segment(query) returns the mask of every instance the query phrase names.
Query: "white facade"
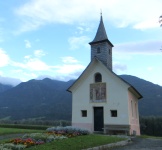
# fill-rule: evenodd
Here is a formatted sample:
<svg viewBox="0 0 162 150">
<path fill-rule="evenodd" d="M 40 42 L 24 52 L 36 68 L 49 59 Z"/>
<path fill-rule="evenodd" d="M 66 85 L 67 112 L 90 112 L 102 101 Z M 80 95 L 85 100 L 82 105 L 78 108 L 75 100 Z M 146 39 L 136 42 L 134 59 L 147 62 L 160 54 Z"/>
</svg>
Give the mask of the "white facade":
<svg viewBox="0 0 162 150">
<path fill-rule="evenodd" d="M 103 107 L 103 124 L 106 125 L 106 124 L 111 125 L 130 125 L 130 117 L 129 110 L 128 91 L 129 85 L 123 81 L 113 73 L 104 66 L 101 62 L 96 59 L 94 59 L 80 77 L 69 89 L 72 93 L 72 125 L 89 129 L 93 132 L 94 130 L 94 107 Z M 90 84 L 95 83 L 94 78 L 94 77 L 96 73 L 100 73 L 102 76 L 102 83 L 106 83 L 106 102 L 90 102 Z M 111 114 L 111 110 L 117 110 L 117 117 L 112 117 Z M 87 117 L 82 117 L 82 110 L 86 110 L 87 112 Z M 139 121 L 138 123 L 138 128 L 139 126 Z M 131 93 L 130 90 L 129 93 Z"/>
</svg>

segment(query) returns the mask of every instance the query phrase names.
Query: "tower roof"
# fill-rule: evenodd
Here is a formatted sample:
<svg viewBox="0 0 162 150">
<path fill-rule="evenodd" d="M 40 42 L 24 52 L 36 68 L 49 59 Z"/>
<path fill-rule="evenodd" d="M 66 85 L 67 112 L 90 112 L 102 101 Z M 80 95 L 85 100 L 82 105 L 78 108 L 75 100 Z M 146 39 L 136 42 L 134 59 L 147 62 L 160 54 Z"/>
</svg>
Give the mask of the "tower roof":
<svg viewBox="0 0 162 150">
<path fill-rule="evenodd" d="M 107 41 L 113 48 L 113 45 L 108 39 L 104 25 L 102 15 L 101 16 L 100 23 L 95 37 L 93 41 L 89 43 L 90 45 L 93 44 L 100 42 L 102 42 Z"/>
</svg>

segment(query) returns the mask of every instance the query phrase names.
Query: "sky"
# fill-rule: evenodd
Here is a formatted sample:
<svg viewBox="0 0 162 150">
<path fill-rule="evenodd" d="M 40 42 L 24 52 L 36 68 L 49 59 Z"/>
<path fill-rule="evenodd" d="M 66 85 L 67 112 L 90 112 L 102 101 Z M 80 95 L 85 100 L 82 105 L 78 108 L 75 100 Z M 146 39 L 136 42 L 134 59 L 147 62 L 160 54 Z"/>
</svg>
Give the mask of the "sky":
<svg viewBox="0 0 162 150">
<path fill-rule="evenodd" d="M 162 47 L 162 28 L 159 23 L 159 18 L 162 14 L 161 8 L 162 4 L 162 0 L 102 0 L 31 0 L 6 0 L 4 1 L 0 1 L 0 83 L 5 84 L 17 85 L 21 82 L 27 82 L 28 80 L 35 79 L 41 80 L 47 77 L 56 80 L 67 81 L 73 79 L 77 79 L 91 61 L 90 56 L 90 46 L 88 43 L 94 39 L 100 22 L 100 13 L 102 8 L 103 21 L 108 38 L 114 46 L 113 49 L 113 71 L 118 75 L 132 75 L 162 86 L 162 51 L 160 50 Z"/>
</svg>

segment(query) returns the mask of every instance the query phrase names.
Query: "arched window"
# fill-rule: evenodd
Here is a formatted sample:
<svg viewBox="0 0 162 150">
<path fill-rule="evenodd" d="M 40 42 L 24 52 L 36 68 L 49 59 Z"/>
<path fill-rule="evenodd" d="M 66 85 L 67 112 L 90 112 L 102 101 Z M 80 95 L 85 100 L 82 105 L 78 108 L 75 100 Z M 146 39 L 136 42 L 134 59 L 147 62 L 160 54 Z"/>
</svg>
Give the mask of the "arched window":
<svg viewBox="0 0 162 150">
<path fill-rule="evenodd" d="M 96 73 L 98 74 L 95 74 L 95 82 L 102 82 L 102 77 L 100 73 Z"/>
<path fill-rule="evenodd" d="M 100 47 L 97 48 L 97 53 L 101 53 Z"/>
</svg>

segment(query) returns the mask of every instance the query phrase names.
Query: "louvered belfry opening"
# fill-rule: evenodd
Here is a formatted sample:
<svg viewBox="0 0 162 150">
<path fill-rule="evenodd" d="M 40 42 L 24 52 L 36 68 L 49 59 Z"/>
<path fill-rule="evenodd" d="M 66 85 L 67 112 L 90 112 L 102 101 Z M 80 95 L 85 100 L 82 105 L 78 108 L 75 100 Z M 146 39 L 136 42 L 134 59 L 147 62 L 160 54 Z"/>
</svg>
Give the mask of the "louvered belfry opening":
<svg viewBox="0 0 162 150">
<path fill-rule="evenodd" d="M 102 77 L 100 73 L 97 73 L 95 76 L 95 82 L 102 82 Z"/>
</svg>

